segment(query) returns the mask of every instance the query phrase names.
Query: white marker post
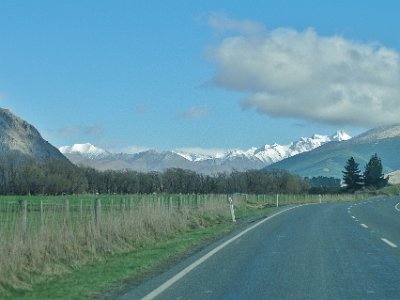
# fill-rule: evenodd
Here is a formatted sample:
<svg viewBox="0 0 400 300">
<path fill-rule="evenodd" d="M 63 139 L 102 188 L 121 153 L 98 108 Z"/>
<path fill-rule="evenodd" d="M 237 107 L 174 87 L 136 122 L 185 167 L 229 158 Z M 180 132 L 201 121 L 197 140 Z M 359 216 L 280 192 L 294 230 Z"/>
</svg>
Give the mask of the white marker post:
<svg viewBox="0 0 400 300">
<path fill-rule="evenodd" d="M 322 201 L 322 196 L 323 195 L 319 194 L 319 202 L 321 205 Z"/>
<path fill-rule="evenodd" d="M 276 207 L 279 207 L 279 194 L 276 194 Z"/>
<path fill-rule="evenodd" d="M 228 202 L 230 209 L 232 220 L 234 222 L 236 222 L 234 209 L 233 202 L 232 198 L 230 197 L 228 197 Z"/>
</svg>

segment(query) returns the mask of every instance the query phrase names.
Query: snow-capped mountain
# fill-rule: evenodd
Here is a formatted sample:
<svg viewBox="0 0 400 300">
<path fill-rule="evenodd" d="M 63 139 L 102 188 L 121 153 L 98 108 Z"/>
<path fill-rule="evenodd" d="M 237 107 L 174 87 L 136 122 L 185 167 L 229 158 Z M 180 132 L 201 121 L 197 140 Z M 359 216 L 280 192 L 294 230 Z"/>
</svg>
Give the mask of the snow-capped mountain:
<svg viewBox="0 0 400 300">
<path fill-rule="evenodd" d="M 258 160 L 267 164 L 271 164 L 292 156 L 305 152 L 310 151 L 328 142 L 335 141 L 342 141 L 351 139 L 350 135 L 343 131 L 338 131 L 330 136 L 314 134 L 312 137 L 303 137 L 296 141 L 286 145 L 281 145 L 276 143 L 271 145 L 267 144 L 259 148 L 253 147 L 247 150 L 231 150 L 224 153 L 213 156 L 209 155 L 205 155 L 176 151 L 175 153 L 180 155 L 190 161 L 196 162 L 214 159 L 212 160 L 218 159 L 223 161 L 227 161 L 239 158 L 243 158 L 251 160 Z"/>
<path fill-rule="evenodd" d="M 84 143 L 86 144 L 75 144 L 72 146 L 63 146 L 59 148 L 59 151 L 64 154 L 79 154 L 85 156 L 85 157 L 94 159 L 109 156 L 111 153 L 107 151 L 97 147 L 89 143 Z"/>
<path fill-rule="evenodd" d="M 282 160 L 267 167 L 267 169 L 283 169 L 296 174 L 309 177 L 323 176 L 341 178 L 343 169 L 350 156 L 352 156 L 360 166 L 365 166 L 373 154 L 378 154 L 382 160 L 383 172 L 388 173 L 400 169 L 400 160 L 398 154 L 398 150 L 400 147 L 400 124 L 396 124 L 372 129 L 361 134 L 349 140 L 338 143 L 327 143 L 313 150 Z"/>
<path fill-rule="evenodd" d="M 198 153 L 177 150 L 171 151 L 163 151 L 149 150 L 134 154 L 126 154 L 122 153 L 116 154 L 108 152 L 89 143 L 60 147 L 59 150 L 69 158 L 73 163 L 85 165 L 104 170 L 107 169 L 131 169 L 139 171 L 162 171 L 167 168 L 174 167 L 188 169 L 198 172 L 205 173 L 230 172 L 234 169 L 240 171 L 251 169 L 260 169 L 274 163 L 301 153 L 310 151 L 332 141 L 340 141 L 347 140 L 351 138 L 348 134 L 343 131 L 338 131 L 334 134 L 329 136 L 316 134 L 311 137 L 305 137 L 286 145 L 273 144 L 271 145 L 267 144 L 260 147 L 255 147 L 245 150 L 236 149 L 223 152 L 213 152 L 212 154 Z"/>
</svg>

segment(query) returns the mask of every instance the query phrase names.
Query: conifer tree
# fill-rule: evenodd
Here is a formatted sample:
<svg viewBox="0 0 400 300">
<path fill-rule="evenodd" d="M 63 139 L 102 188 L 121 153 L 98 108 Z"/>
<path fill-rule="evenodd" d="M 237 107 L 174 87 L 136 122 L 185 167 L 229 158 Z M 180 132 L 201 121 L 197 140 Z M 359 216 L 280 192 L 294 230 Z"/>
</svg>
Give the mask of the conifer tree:
<svg viewBox="0 0 400 300">
<path fill-rule="evenodd" d="M 357 164 L 352 156 L 347 162 L 346 166 L 344 171 L 342 171 L 343 175 L 343 180 L 346 185 L 346 189 L 353 192 L 361 188 L 363 184 L 362 178 L 361 171 L 358 167 L 358 162 Z"/>
<path fill-rule="evenodd" d="M 365 168 L 364 174 L 364 178 L 365 186 L 368 187 L 373 187 L 378 189 L 383 187 L 387 185 L 387 181 L 384 177 L 382 170 L 383 170 L 381 160 L 376 153 L 371 157 Z"/>
</svg>

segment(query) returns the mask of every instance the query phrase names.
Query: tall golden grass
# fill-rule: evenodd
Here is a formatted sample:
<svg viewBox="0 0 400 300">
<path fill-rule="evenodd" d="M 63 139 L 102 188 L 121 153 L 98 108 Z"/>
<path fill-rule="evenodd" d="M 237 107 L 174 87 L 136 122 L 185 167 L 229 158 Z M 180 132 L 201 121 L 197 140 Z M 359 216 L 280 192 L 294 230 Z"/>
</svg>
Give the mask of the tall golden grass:
<svg viewBox="0 0 400 300">
<path fill-rule="evenodd" d="M 58 274 L 62 274 L 87 263 L 101 259 L 111 254 L 131 251 L 145 243 L 150 242 L 177 232 L 200 226 L 206 226 L 220 219 L 226 219 L 229 215 L 226 202 L 226 196 L 214 195 L 195 200 L 193 196 L 176 200 L 145 196 L 138 201 L 130 199 L 101 201 L 96 208 L 96 201 L 75 201 L 70 203 L 64 200 L 43 203 L 43 201 L 29 201 L 25 204 L 15 201 L 0 204 L 0 290 L 9 288 L 18 289 L 29 289 L 34 278 Z"/>
</svg>

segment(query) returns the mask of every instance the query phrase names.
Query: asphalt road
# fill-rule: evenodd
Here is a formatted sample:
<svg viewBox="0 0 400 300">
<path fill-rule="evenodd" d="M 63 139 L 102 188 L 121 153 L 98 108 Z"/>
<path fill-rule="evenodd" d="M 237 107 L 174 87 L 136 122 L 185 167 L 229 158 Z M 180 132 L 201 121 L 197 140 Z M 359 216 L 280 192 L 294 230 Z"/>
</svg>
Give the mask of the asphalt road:
<svg viewBox="0 0 400 300">
<path fill-rule="evenodd" d="M 166 272 L 129 291 L 129 292 L 117 299 L 282 299 L 400 299 L 400 203 L 400 197 L 394 197 L 357 202 L 309 205 L 293 208 L 264 221 L 260 224 L 254 223 L 248 226 L 257 226 L 238 236 L 232 235 L 200 252 Z"/>
</svg>

